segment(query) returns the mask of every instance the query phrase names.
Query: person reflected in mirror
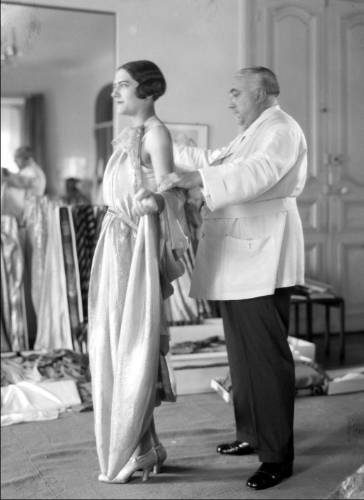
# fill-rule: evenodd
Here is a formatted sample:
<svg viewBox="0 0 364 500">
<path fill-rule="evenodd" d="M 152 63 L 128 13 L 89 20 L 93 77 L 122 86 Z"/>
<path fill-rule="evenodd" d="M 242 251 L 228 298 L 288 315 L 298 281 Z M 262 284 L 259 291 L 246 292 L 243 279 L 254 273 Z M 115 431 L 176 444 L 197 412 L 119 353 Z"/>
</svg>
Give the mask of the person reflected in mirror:
<svg viewBox="0 0 364 500">
<path fill-rule="evenodd" d="M 80 179 L 71 177 L 66 179 L 66 191 L 65 202 L 70 205 L 81 204 L 91 204 L 91 198 L 85 191 L 83 187 L 84 181 Z"/>
<path fill-rule="evenodd" d="M 160 361 L 169 352 L 169 337 L 164 315 L 159 267 L 160 244 L 162 232 L 159 216 L 165 208 L 164 196 L 157 192 L 157 185 L 163 176 L 173 172 L 173 148 L 169 131 L 156 115 L 155 103 L 166 91 L 166 81 L 159 67 L 150 61 L 135 61 L 122 65 L 116 72 L 112 94 L 119 115 L 129 116 L 132 123 L 113 141 L 114 151 L 106 168 L 103 181 L 103 196 L 105 204 L 109 207 L 104 219 L 92 266 L 89 296 L 89 342 L 90 364 L 92 376 L 96 442 L 101 471 L 99 480 L 106 483 L 127 483 L 136 470 L 143 470 L 143 481 L 148 479 L 151 470 L 158 473 L 167 456 L 166 450 L 160 442 L 155 429 L 153 415 L 154 407 L 161 403 L 157 395 L 157 379 Z M 139 204 L 138 196 L 142 196 L 146 199 Z M 145 213 L 151 216 L 141 218 Z"/>
<path fill-rule="evenodd" d="M 28 146 L 22 146 L 15 151 L 14 158 L 16 164 L 19 169 L 19 173 L 12 173 L 6 168 L 1 167 L 2 176 L 3 192 L 2 213 L 15 216 L 21 226 L 25 207 L 28 197 L 32 195 L 39 196 L 43 196 L 46 189 L 46 177 L 43 170 L 36 162 L 34 156 L 34 150 Z"/>
</svg>

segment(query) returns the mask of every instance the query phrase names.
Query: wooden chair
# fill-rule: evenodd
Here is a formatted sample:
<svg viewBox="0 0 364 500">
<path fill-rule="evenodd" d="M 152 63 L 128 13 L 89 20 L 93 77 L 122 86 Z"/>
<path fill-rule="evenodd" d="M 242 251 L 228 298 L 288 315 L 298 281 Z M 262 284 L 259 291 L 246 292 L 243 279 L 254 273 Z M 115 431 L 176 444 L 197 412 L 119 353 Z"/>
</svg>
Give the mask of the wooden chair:
<svg viewBox="0 0 364 500">
<path fill-rule="evenodd" d="M 310 294 L 299 288 L 293 294 L 291 302 L 295 309 L 295 333 L 296 337 L 299 337 L 299 309 L 301 305 L 305 305 L 306 311 L 306 318 L 307 340 L 312 342 L 312 329 L 313 305 L 325 306 L 325 354 L 330 353 L 330 308 L 333 307 L 338 308 L 340 312 L 340 359 L 344 359 L 345 355 L 345 302 L 343 298 L 333 295 L 329 297 L 324 293 L 320 298 L 320 293 Z"/>
</svg>

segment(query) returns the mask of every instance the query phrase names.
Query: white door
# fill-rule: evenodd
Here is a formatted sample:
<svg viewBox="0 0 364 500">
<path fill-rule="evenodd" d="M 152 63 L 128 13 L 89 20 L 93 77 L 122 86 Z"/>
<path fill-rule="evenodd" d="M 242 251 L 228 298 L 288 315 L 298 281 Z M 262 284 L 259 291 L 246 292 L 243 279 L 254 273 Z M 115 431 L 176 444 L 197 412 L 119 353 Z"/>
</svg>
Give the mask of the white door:
<svg viewBox="0 0 364 500">
<path fill-rule="evenodd" d="M 328 274 L 332 282 L 346 300 L 347 306 L 347 322 L 348 330 L 364 330 L 364 2 L 329 0 L 326 19 L 327 59 L 327 99 L 328 107 L 327 134 L 328 218 Z"/>
<path fill-rule="evenodd" d="M 305 133 L 308 143 L 308 177 L 305 189 L 298 202 L 305 233 L 306 261 L 306 276 L 328 282 L 335 286 L 335 292 L 345 298 L 347 309 L 346 322 L 347 330 L 364 330 L 364 2 L 340 0 L 253 0 L 252 5 L 252 64 L 268 67 L 276 72 L 281 86 L 280 104 L 282 108 L 297 120 Z M 333 314 L 333 328 L 338 327 L 338 316 Z"/>
</svg>

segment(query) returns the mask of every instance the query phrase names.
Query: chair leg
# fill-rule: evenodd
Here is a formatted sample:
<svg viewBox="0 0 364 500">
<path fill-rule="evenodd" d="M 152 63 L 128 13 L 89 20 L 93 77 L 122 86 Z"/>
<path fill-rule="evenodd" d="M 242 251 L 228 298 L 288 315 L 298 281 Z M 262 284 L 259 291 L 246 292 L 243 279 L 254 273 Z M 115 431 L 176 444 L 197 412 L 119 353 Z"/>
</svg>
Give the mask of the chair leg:
<svg viewBox="0 0 364 500">
<path fill-rule="evenodd" d="M 306 318 L 307 324 L 306 322 L 307 334 L 307 340 L 310 342 L 312 342 L 312 303 L 309 301 L 307 301 L 306 312 Z"/>
<path fill-rule="evenodd" d="M 340 358 L 342 361 L 345 357 L 345 303 L 343 299 L 340 304 Z"/>
<path fill-rule="evenodd" d="M 326 356 L 329 352 L 330 350 L 330 306 L 328 305 L 326 305 L 325 309 L 326 309 L 325 328 L 325 352 Z"/>
<path fill-rule="evenodd" d="M 295 304 L 295 335 L 297 339 L 299 336 L 299 304 Z"/>
</svg>

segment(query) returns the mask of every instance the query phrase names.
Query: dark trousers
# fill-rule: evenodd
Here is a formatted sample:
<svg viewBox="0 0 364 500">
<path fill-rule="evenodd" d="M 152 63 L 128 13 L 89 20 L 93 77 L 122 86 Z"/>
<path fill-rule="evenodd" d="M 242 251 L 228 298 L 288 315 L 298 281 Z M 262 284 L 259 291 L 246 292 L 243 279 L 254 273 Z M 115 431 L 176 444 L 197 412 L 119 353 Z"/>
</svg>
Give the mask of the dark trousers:
<svg viewBox="0 0 364 500">
<path fill-rule="evenodd" d="M 251 447 L 258 449 L 259 461 L 277 463 L 294 460 L 293 433 L 295 387 L 295 373 L 293 357 L 287 341 L 290 312 L 290 299 L 294 287 L 276 289 L 274 295 L 264 296 L 251 299 L 226 301 L 221 301 L 221 310 L 231 374 L 235 416 L 238 440 L 249 443 Z"/>
</svg>

